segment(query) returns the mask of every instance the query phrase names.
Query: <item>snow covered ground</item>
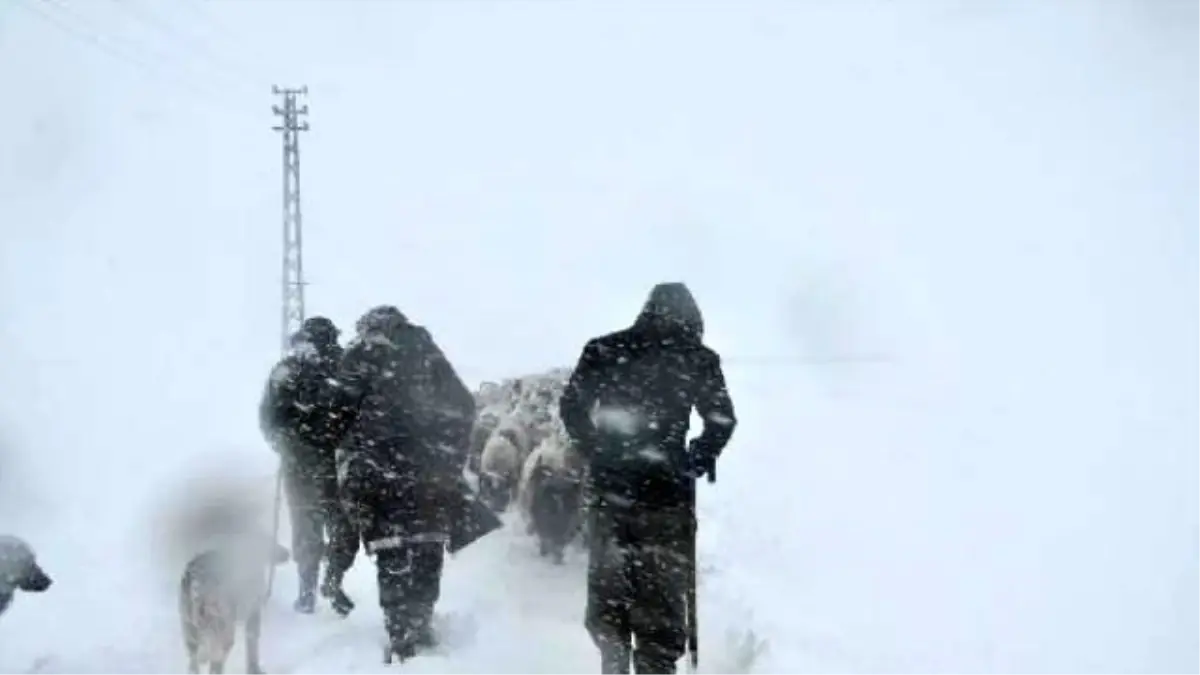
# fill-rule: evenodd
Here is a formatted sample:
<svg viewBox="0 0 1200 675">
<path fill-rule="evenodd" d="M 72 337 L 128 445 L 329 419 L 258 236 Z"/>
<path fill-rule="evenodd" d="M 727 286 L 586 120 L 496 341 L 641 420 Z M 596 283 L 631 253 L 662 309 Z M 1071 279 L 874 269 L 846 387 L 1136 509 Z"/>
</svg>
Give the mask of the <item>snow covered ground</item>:
<svg viewBox="0 0 1200 675">
<path fill-rule="evenodd" d="M 686 279 L 706 311 L 712 345 L 723 352 L 741 423 L 714 484 L 700 493 L 702 670 L 716 672 L 1199 672 L 1199 354 L 1196 3 L 740 3 L 695 5 L 685 15 L 659 3 L 353 3 L 289 3 L 199 2 L 37 3 L 76 33 L 46 23 L 22 1 L 0 3 L 0 530 L 25 535 L 56 582 L 45 596 L 20 596 L 0 621 L 0 672 L 178 673 L 184 667 L 173 594 L 190 541 L 173 526 L 182 506 L 204 504 L 211 479 L 269 499 L 272 459 L 254 428 L 258 395 L 278 348 L 279 138 L 269 132 L 269 84 L 309 84 L 312 131 L 302 139 L 309 310 L 348 328 L 369 305 L 391 301 L 428 326 L 467 378 L 477 382 L 571 363 L 586 338 L 628 323 L 653 282 Z M 582 628 L 582 569 L 577 557 L 559 569 L 537 560 L 523 536 L 504 531 L 448 564 L 442 607 L 449 650 L 395 669 L 404 672 L 595 672 L 599 664 Z M 380 623 L 369 561 L 360 558 L 349 587 L 360 607 L 348 620 L 291 614 L 292 568 L 283 568 L 265 628 L 263 662 L 271 672 L 378 672 Z M 135 7 L 208 45 L 206 53 L 136 17 Z M 123 60 L 95 46 L 105 41 L 126 46 Z"/>
<path fill-rule="evenodd" d="M 179 672 L 183 663 L 171 570 L 181 570 L 184 558 L 164 551 L 182 552 L 187 545 L 172 546 L 172 536 L 151 522 L 126 539 L 82 534 L 66 543 L 35 537 L 46 565 L 68 558 L 80 563 L 54 570 L 58 586 L 44 598 L 23 598 L 12 620 L 21 622 L 21 634 L 45 638 L 6 642 L 0 668 L 4 672 L 113 672 L 146 673 Z M 538 558 L 533 541 L 522 533 L 514 515 L 508 527 L 449 560 L 438 618 L 442 643 L 437 651 L 408 662 L 407 672 L 514 672 L 532 673 L 593 672 L 596 668 L 595 653 L 582 627 L 584 559 L 581 551 L 573 549 L 562 567 Z M 380 672 L 381 664 L 382 616 L 377 606 L 373 564 L 362 555 L 346 583 L 360 607 L 344 620 L 325 607 L 315 616 L 299 616 L 290 609 L 295 595 L 295 577 L 291 567 L 281 568 L 269 607 L 262 650 L 268 673 Z M 706 656 L 703 672 L 744 672 L 757 663 L 760 636 L 754 632 L 745 598 L 740 597 L 736 571 L 731 575 L 710 543 L 701 554 L 703 609 L 714 609 L 704 626 Z M 234 476 L 219 471 L 224 481 L 269 494 L 270 477 Z M 240 644 L 230 665 L 230 672 L 244 672 Z M 167 520 L 175 513 L 171 498 L 157 505 Z M 173 504 L 193 511 L 190 499 Z M 122 561 L 120 550 L 133 553 Z"/>
</svg>

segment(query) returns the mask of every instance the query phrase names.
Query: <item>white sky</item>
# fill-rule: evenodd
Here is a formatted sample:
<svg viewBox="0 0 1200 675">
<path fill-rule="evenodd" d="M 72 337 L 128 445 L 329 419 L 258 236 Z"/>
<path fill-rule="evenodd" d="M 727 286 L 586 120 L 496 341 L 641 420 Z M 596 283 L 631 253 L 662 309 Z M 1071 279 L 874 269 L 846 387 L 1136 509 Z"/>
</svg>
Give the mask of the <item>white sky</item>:
<svg viewBox="0 0 1200 675">
<path fill-rule="evenodd" d="M 278 348 L 280 152 L 269 85 L 308 85 L 311 129 L 301 140 L 308 306 L 346 328 L 370 305 L 391 302 L 428 327 L 471 381 L 571 363 L 585 338 L 627 324 L 655 281 L 687 280 L 706 312 L 712 343 L 725 354 L 744 426 L 728 457 L 728 491 L 755 490 L 762 509 L 794 509 L 794 593 L 810 624 L 874 645 L 886 670 L 1196 670 L 1197 654 L 1198 236 L 1197 5 L 1184 2 L 607 2 L 423 2 L 47 0 L 31 11 L 34 0 L 5 0 L 0 10 L 0 366 L 2 435 L 22 493 L 62 524 L 88 515 L 64 490 L 132 489 L 213 448 L 258 448 L 254 405 Z M 84 488 L 49 470 L 67 467 L 92 479 Z"/>
</svg>

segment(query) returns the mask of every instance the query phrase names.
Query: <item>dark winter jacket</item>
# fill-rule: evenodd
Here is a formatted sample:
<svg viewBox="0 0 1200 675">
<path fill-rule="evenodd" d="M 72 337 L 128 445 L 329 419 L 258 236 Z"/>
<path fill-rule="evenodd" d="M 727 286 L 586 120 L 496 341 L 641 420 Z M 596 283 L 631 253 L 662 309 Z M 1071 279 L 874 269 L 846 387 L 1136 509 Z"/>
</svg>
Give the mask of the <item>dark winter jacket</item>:
<svg viewBox="0 0 1200 675">
<path fill-rule="evenodd" d="M 358 321 L 358 337 L 349 345 L 336 378 L 341 408 L 348 411 L 346 434 L 338 450 L 338 481 L 344 506 L 372 551 L 385 543 L 417 539 L 446 541 L 456 525 L 464 502 L 462 476 L 475 409 L 473 397 L 425 328 L 412 324 L 395 307 L 375 307 Z"/>
<path fill-rule="evenodd" d="M 576 448 L 589 459 L 592 489 L 613 503 L 669 506 L 690 499 L 693 468 L 712 465 L 729 440 L 736 424 L 732 401 L 728 393 L 718 354 L 703 344 L 703 317 L 690 292 L 683 284 L 661 284 L 655 287 L 632 327 L 588 341 L 560 399 L 560 417 Z M 692 444 L 690 456 L 686 441 L 692 408 L 696 408 L 705 423 L 701 434 Z"/>
<path fill-rule="evenodd" d="M 309 454 L 318 453 L 321 459 L 332 461 L 338 438 L 338 410 L 331 408 L 333 379 L 342 356 L 342 348 L 334 341 L 314 341 L 301 330 L 292 340 L 290 352 L 271 371 L 259 408 L 260 430 L 276 449 L 289 455 L 288 458 L 305 464 L 318 458 L 293 456 L 293 453 Z"/>
<path fill-rule="evenodd" d="M 446 471 L 459 477 L 467 457 L 470 431 L 474 420 L 476 402 L 426 328 L 411 323 L 397 310 L 389 307 L 372 310 L 358 322 L 359 335 L 347 350 L 336 378 L 340 390 L 341 406 L 350 412 L 345 446 L 374 456 L 381 466 L 396 470 Z"/>
</svg>

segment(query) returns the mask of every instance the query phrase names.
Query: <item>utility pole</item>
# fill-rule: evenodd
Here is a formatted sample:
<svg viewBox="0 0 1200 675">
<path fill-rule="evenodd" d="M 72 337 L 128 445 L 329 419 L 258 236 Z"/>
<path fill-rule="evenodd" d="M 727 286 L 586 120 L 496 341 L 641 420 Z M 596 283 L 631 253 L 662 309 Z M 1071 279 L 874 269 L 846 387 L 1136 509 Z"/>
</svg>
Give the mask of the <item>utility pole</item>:
<svg viewBox="0 0 1200 675">
<path fill-rule="evenodd" d="M 308 113 L 307 105 L 297 107 L 297 96 L 307 96 L 307 86 L 294 89 L 272 86 L 273 94 L 283 97 L 282 106 L 273 105 L 273 113 L 282 118 L 282 123 L 272 129 L 282 133 L 283 145 L 283 193 L 282 202 L 283 210 L 282 271 L 281 348 L 284 353 L 289 348 L 290 336 L 300 329 L 305 317 L 302 253 L 302 221 L 300 203 L 299 157 L 299 132 L 309 130 L 308 123 L 299 119 Z M 272 533 L 273 540 L 278 541 L 282 493 L 283 468 L 282 463 L 276 473 Z M 269 568 L 265 595 L 268 599 L 272 592 L 275 568 L 272 564 Z"/>
<path fill-rule="evenodd" d="M 300 119 L 308 113 L 308 105 L 297 106 L 297 96 L 307 96 L 307 86 L 294 89 L 273 86 L 273 94 L 283 97 L 281 106 L 273 105 L 273 113 L 282 118 L 282 123 L 272 128 L 283 135 L 283 191 L 282 202 L 283 208 L 281 345 L 284 351 L 288 349 L 290 336 L 299 330 L 305 317 L 303 264 L 302 259 L 302 222 L 300 202 L 299 143 L 299 132 L 310 130 L 307 122 Z"/>
</svg>

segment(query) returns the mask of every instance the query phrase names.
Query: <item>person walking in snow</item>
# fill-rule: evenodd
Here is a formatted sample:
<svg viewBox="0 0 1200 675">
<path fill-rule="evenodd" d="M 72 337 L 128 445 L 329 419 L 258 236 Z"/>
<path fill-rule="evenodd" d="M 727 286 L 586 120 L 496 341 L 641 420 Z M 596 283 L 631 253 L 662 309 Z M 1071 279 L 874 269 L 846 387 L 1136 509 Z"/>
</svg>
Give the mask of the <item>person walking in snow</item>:
<svg viewBox="0 0 1200 675">
<path fill-rule="evenodd" d="M 718 353 L 703 344 L 703 317 L 689 289 L 679 282 L 655 285 L 633 326 L 587 342 L 560 400 L 560 416 L 568 437 L 587 461 L 590 484 L 588 597 L 585 624 L 600 653 L 602 673 L 629 673 L 631 662 L 636 673 L 673 673 L 689 642 L 689 596 L 694 602 L 695 480 L 707 474 L 713 480 L 716 460 L 733 433 L 736 422 Z M 699 412 L 704 424 L 702 433 L 688 444 L 686 440 L 692 408 Z"/>
<path fill-rule="evenodd" d="M 301 613 L 313 613 L 321 558 L 327 554 L 329 561 L 321 591 L 339 613 L 345 615 L 353 609 L 353 604 L 342 589 L 342 576 L 352 563 L 358 549 L 358 539 L 338 499 L 335 453 L 338 437 L 338 411 L 330 408 L 330 379 L 335 373 L 342 355 L 337 328 L 328 318 L 318 316 L 307 319 L 291 339 L 289 352 L 272 370 L 260 404 L 260 428 L 272 448 L 280 455 L 282 475 L 292 527 L 292 547 L 299 578 L 299 593 L 294 607 Z"/>
<path fill-rule="evenodd" d="M 369 311 L 357 322 L 357 336 L 347 349 L 336 378 L 344 409 L 350 412 L 347 433 L 338 450 L 338 472 L 344 501 L 369 553 L 375 554 L 380 603 L 383 610 L 391 653 L 404 660 L 435 641 L 431 623 L 439 595 L 445 550 L 451 541 L 463 498 L 463 476 L 476 402 L 426 328 L 412 323 L 394 306 L 380 306 Z"/>
</svg>

